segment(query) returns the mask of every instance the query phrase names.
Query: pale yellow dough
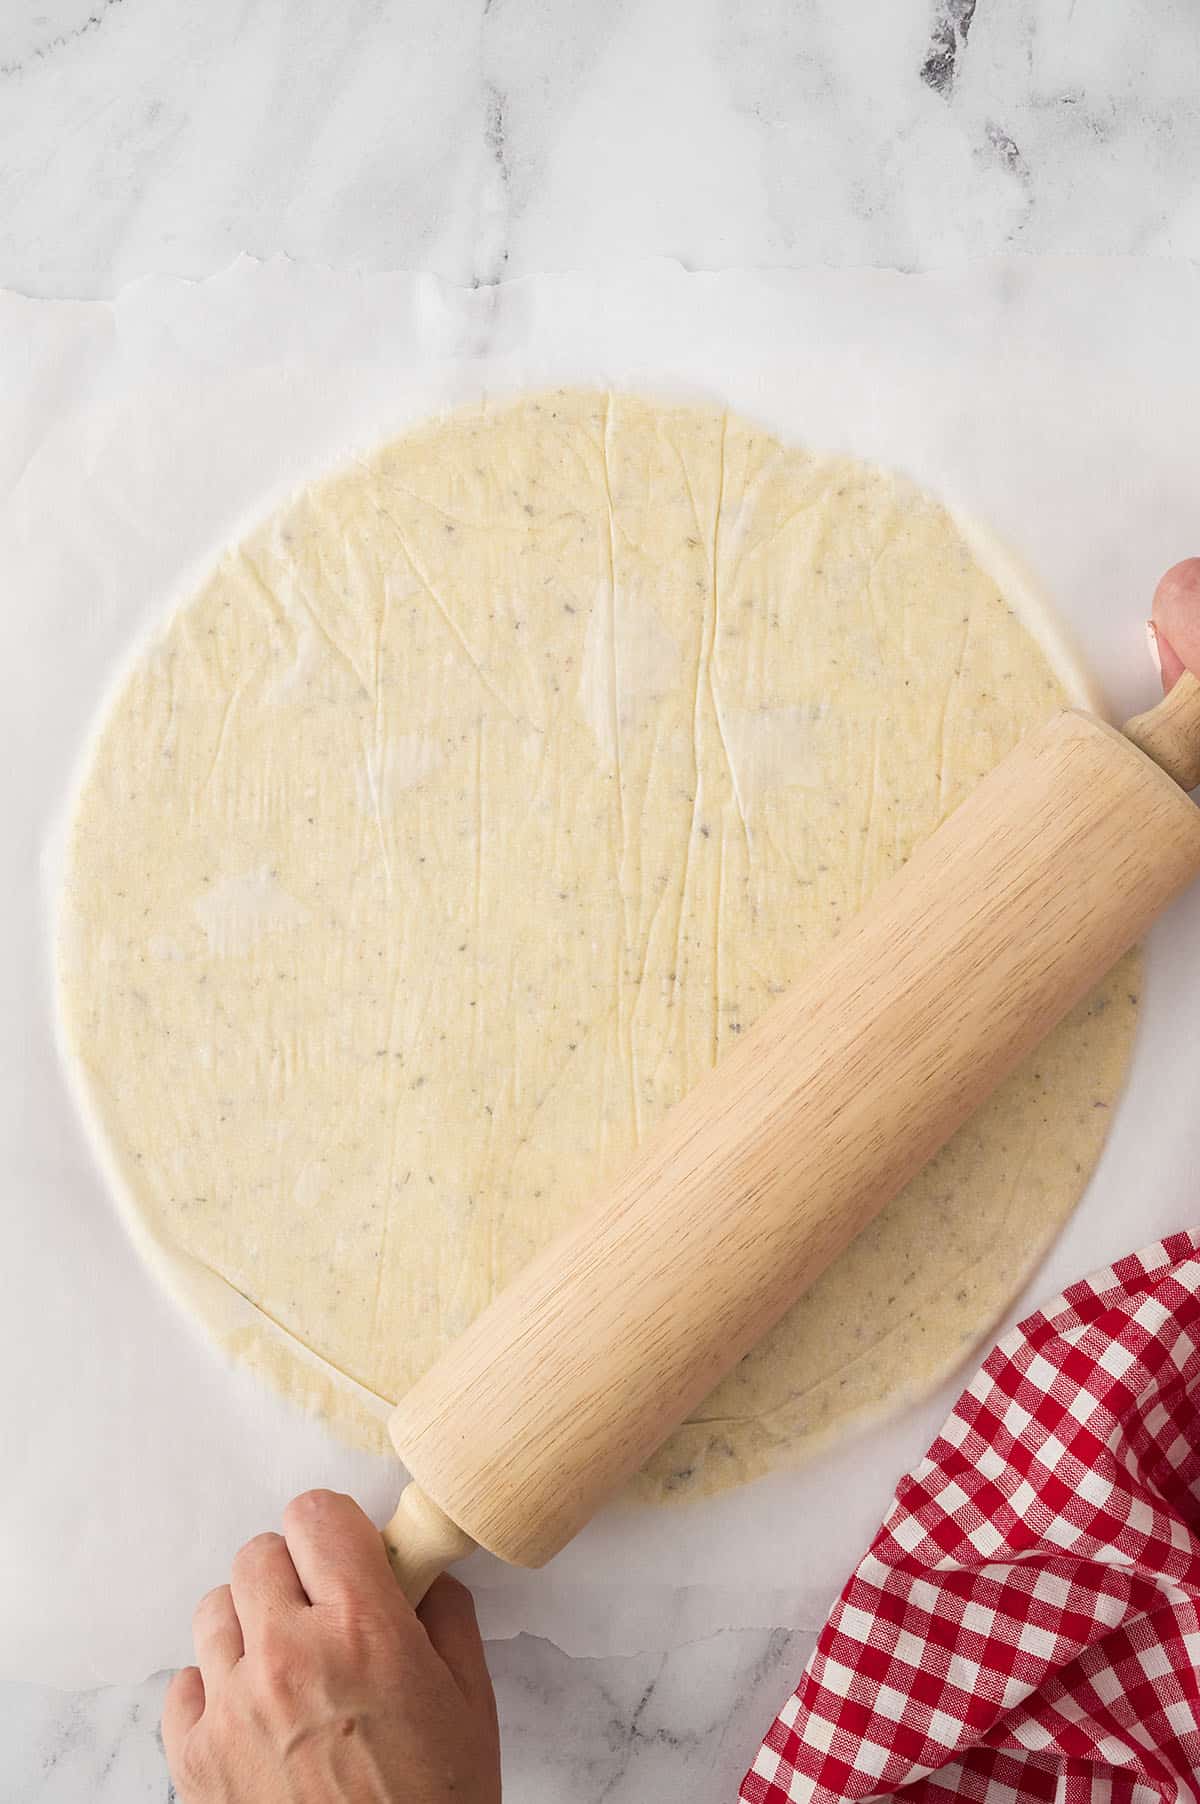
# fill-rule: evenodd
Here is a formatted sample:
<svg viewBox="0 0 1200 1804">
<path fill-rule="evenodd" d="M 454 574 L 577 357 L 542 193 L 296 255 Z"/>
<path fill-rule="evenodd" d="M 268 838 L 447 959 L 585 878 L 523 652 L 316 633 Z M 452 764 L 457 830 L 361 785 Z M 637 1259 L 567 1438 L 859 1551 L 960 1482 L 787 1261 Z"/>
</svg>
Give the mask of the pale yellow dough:
<svg viewBox="0 0 1200 1804">
<path fill-rule="evenodd" d="M 900 480 L 854 463 L 786 448 L 740 418 L 570 391 L 440 420 L 305 491 L 231 551 L 137 661 L 101 728 L 75 817 L 61 922 L 62 1002 L 85 1093 L 132 1221 L 221 1340 L 359 1441 L 382 1442 L 381 1412 L 467 1323 L 1017 739 L 1064 701 L 1060 680 L 941 507 Z M 934 1380 L 993 1322 L 1077 1200 L 1101 1146 L 1136 1024 L 1137 964 L 1128 960 L 840 1261 L 652 1462 L 643 1490 L 695 1494 L 752 1476 Z"/>
</svg>

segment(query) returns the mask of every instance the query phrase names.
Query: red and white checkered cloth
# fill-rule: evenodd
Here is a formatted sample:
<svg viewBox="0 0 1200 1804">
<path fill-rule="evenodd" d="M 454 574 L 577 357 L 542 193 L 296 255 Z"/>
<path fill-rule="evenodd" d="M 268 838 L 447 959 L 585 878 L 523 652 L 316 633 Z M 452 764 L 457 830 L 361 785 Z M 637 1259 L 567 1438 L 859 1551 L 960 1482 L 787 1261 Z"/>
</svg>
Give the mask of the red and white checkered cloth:
<svg viewBox="0 0 1200 1804">
<path fill-rule="evenodd" d="M 1084 1281 L 1015 1329 L 990 1355 L 921 1464 L 901 1482 L 886 1520 L 834 1609 L 798 1689 L 779 1714 L 740 1789 L 742 1804 L 833 1804 L 833 1800 L 1054 1800 L 1058 1804 L 1200 1804 L 1200 1232 L 1179 1234 Z"/>
</svg>

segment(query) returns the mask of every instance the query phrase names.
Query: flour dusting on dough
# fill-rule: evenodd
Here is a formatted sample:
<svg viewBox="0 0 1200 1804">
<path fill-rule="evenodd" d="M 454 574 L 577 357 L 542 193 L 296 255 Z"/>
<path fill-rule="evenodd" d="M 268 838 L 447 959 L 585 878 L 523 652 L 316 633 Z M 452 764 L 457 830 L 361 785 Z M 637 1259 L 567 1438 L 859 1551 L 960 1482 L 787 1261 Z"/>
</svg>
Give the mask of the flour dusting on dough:
<svg viewBox="0 0 1200 1804">
<path fill-rule="evenodd" d="M 309 911 L 286 892 L 271 869 L 265 866 L 253 871 L 226 877 L 194 898 L 191 912 L 206 936 L 209 951 L 218 958 L 239 957 L 265 937 L 303 926 Z M 153 956 L 179 957 L 178 951 L 163 951 L 178 944 L 161 933 L 148 942 Z"/>
</svg>

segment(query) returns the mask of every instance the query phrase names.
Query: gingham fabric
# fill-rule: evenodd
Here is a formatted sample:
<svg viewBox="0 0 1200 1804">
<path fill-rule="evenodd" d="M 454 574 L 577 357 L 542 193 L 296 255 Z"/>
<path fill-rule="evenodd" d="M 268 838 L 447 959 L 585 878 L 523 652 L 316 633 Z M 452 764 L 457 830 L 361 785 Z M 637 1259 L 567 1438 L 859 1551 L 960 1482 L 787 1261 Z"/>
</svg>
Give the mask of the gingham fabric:
<svg viewBox="0 0 1200 1804">
<path fill-rule="evenodd" d="M 779 1714 L 741 1787 L 742 1804 L 831 1804 L 835 1800 L 1052 1800 L 1059 1804 L 1200 1804 L 1200 1231 L 1179 1234 L 1082 1282 L 1016 1328 L 990 1355 L 923 1461 L 899 1486 L 889 1515 L 833 1611 L 798 1689 Z"/>
</svg>

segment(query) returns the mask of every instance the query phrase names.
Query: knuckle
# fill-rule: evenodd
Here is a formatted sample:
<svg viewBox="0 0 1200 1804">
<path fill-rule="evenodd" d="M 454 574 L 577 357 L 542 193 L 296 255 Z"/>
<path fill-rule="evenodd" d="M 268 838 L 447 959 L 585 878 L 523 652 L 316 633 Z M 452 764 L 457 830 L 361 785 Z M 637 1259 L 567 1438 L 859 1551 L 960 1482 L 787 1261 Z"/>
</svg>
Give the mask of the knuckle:
<svg viewBox="0 0 1200 1804">
<path fill-rule="evenodd" d="M 190 1698 L 194 1699 L 199 1691 L 202 1699 L 202 1682 L 199 1670 L 195 1665 L 189 1665 L 179 1669 L 172 1675 L 164 1695 L 164 1715 L 170 1707 L 185 1705 Z"/>
<path fill-rule="evenodd" d="M 331 1565 L 324 1578 L 321 1601 L 327 1617 L 342 1633 L 357 1630 L 374 1633 L 380 1627 L 391 1622 L 397 1603 L 402 1601 L 398 1586 L 394 1596 L 350 1564 Z"/>
<path fill-rule="evenodd" d="M 254 1664 L 253 1678 L 254 1688 L 260 1700 L 277 1709 L 290 1707 L 296 1700 L 303 1687 L 303 1674 L 296 1650 L 281 1639 L 268 1641 L 258 1649 Z"/>
<path fill-rule="evenodd" d="M 211 1589 L 202 1596 L 195 1607 L 192 1620 L 194 1626 L 201 1626 L 214 1617 L 225 1613 L 231 1600 L 230 1588 L 227 1584 Z"/>
<path fill-rule="evenodd" d="M 355 1588 L 344 1581 L 336 1579 L 330 1582 L 322 1599 L 322 1606 L 330 1626 L 343 1649 L 351 1645 L 365 1642 L 373 1637 L 377 1630 L 379 1613 Z"/>
<path fill-rule="evenodd" d="M 359 1572 L 343 1557 L 339 1557 L 340 1550 L 336 1550 L 329 1562 L 322 1581 L 322 1600 L 335 1609 L 339 1615 L 357 1617 L 366 1614 L 370 1610 L 372 1600 Z"/>
<path fill-rule="evenodd" d="M 235 1573 L 244 1573 L 253 1569 L 262 1563 L 263 1559 L 272 1555 L 283 1545 L 283 1539 L 278 1533 L 265 1532 L 253 1537 L 242 1546 L 234 1557 L 233 1566 Z"/>
<path fill-rule="evenodd" d="M 324 1488 L 314 1488 L 301 1493 L 290 1502 L 285 1511 L 285 1519 L 300 1521 L 317 1519 L 337 1508 L 342 1501 L 340 1494 Z"/>
</svg>

